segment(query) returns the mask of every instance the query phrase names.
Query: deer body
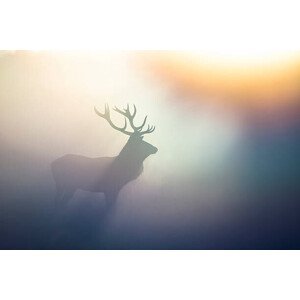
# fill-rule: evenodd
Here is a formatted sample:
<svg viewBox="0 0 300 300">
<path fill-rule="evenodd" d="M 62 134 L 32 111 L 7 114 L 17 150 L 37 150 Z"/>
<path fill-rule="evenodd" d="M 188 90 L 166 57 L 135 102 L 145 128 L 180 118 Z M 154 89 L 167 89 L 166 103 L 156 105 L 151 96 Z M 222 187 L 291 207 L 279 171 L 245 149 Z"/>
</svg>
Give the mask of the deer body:
<svg viewBox="0 0 300 300">
<path fill-rule="evenodd" d="M 132 127 L 135 131 L 131 133 L 125 131 L 126 121 L 125 122 L 125 127 L 121 129 L 117 127 L 110 121 L 109 109 L 107 105 L 104 115 L 95 110 L 98 115 L 108 120 L 112 127 L 130 136 L 126 144 L 123 148 L 118 156 L 112 157 L 107 157 L 91 158 L 72 154 L 68 154 L 54 161 L 51 165 L 53 175 L 56 185 L 57 192 L 56 197 L 57 205 L 65 204 L 68 200 L 72 198 L 73 194 L 79 189 L 92 192 L 104 192 L 107 205 L 111 205 L 115 202 L 122 187 L 129 182 L 138 178 L 143 170 L 143 162 L 148 156 L 157 152 L 157 148 L 143 140 L 143 134 L 153 132 L 154 126 L 143 132 L 141 130 L 145 123 L 146 117 L 142 126 L 136 128 L 133 124 L 133 120 L 135 113 L 131 116 L 128 108 L 124 112 L 119 110 L 119 112 L 125 115 L 131 123 Z"/>
<path fill-rule="evenodd" d="M 102 184 L 105 172 L 111 166 L 114 159 L 109 157 L 91 158 L 78 155 L 68 154 L 54 161 L 51 166 L 54 179 L 57 185 L 57 189 L 66 189 L 69 191 L 80 189 L 87 191 L 96 192 L 102 192 L 103 190 Z"/>
</svg>

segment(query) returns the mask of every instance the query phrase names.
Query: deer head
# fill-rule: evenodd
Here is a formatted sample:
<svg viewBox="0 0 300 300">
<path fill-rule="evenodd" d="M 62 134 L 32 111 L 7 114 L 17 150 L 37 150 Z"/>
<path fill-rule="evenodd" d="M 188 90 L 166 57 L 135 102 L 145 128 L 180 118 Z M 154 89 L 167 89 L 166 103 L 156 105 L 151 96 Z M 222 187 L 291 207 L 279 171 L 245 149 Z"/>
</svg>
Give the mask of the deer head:
<svg viewBox="0 0 300 300">
<path fill-rule="evenodd" d="M 144 135 L 151 133 L 155 130 L 155 126 L 148 125 L 147 129 L 143 130 L 147 120 L 147 115 L 140 126 L 134 126 L 134 119 L 136 115 L 137 111 L 136 107 L 137 106 L 133 105 L 133 113 L 130 112 L 129 103 L 124 110 L 114 107 L 115 111 L 124 116 L 125 123 L 123 127 L 119 127 L 114 124 L 111 119 L 110 114 L 110 110 L 108 104 L 105 104 L 105 113 L 100 113 L 95 107 L 94 109 L 97 115 L 105 119 L 109 123 L 112 128 L 125 134 L 130 136 L 127 143 L 120 154 L 125 153 L 128 155 L 133 155 L 138 158 L 143 160 L 150 155 L 155 153 L 159 150 L 149 143 L 145 142 L 143 139 Z M 127 121 L 128 121 L 132 131 L 128 131 L 127 126 Z"/>
</svg>

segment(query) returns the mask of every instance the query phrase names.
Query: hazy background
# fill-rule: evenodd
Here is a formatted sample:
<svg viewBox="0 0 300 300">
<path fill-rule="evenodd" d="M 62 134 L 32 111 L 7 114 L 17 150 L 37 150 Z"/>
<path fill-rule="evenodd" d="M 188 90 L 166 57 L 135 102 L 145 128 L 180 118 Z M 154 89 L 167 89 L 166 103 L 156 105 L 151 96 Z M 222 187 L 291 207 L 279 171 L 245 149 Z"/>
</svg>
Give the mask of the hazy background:
<svg viewBox="0 0 300 300">
<path fill-rule="evenodd" d="M 229 249 L 292 249 L 300 247 L 299 162 L 299 96 L 293 92 L 293 109 L 276 109 L 283 112 L 284 118 L 276 117 L 276 126 L 271 122 L 263 123 L 264 117 L 248 108 L 242 112 L 233 108 L 225 102 L 211 101 L 212 96 L 207 93 L 191 92 L 149 66 L 141 62 L 141 53 L 127 52 L 57 52 L 1 51 L 0 56 L 0 103 L 1 107 L 0 132 L 1 197 L 0 202 L 0 247 L 11 249 Z M 54 209 L 54 184 L 50 170 L 50 162 L 67 153 L 79 154 L 91 157 L 117 155 L 126 142 L 127 137 L 115 131 L 102 119 L 96 116 L 93 107 L 103 110 L 105 101 L 111 105 L 124 106 L 128 103 L 136 103 L 140 121 L 147 113 L 149 124 L 157 126 L 155 132 L 146 136 L 145 140 L 158 147 L 159 151 L 145 161 L 143 174 L 135 181 L 122 188 L 115 212 L 105 226 L 101 222 L 104 212 L 103 195 L 78 191 L 58 222 Z M 115 122 L 124 122 L 122 118 L 114 114 Z"/>
</svg>

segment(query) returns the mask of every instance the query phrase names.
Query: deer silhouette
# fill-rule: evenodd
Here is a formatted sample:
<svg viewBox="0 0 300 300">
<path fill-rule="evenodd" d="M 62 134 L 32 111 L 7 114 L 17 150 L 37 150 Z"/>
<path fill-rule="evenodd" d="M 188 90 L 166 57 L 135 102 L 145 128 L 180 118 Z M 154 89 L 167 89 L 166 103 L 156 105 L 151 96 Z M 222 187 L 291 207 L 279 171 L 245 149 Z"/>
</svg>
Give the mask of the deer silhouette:
<svg viewBox="0 0 300 300">
<path fill-rule="evenodd" d="M 100 113 L 95 107 L 94 109 L 97 115 L 106 120 L 112 128 L 129 136 L 130 137 L 118 156 L 93 158 L 85 157 L 80 155 L 68 154 L 54 161 L 51 165 L 52 172 L 56 185 L 56 205 L 65 205 L 73 196 L 77 189 L 92 192 L 99 192 L 104 193 L 107 207 L 109 207 L 115 203 L 119 193 L 123 186 L 139 177 L 143 170 L 143 162 L 148 156 L 157 152 L 157 148 L 143 140 L 143 136 L 154 131 L 156 127 L 148 125 L 147 129 L 143 131 L 147 119 L 147 115 L 140 126 L 134 126 L 134 120 L 137 110 L 134 104 L 132 114 L 128 104 L 127 108 L 122 110 L 116 107 L 113 109 L 125 117 L 125 122 L 124 127 L 118 127 L 111 121 L 109 105 L 105 103 L 105 113 Z M 129 121 L 132 131 L 127 131 L 127 121 Z"/>
</svg>

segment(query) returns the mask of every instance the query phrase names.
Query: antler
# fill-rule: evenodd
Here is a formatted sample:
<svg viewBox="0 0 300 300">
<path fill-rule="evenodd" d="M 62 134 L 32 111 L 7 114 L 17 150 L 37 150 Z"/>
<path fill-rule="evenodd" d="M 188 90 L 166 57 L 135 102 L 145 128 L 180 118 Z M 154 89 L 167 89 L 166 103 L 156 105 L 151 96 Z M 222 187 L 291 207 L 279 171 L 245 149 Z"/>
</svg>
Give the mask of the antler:
<svg viewBox="0 0 300 300">
<path fill-rule="evenodd" d="M 123 128 L 120 128 L 113 124 L 110 118 L 110 112 L 108 104 L 105 104 L 105 112 L 104 114 L 100 113 L 95 107 L 94 109 L 97 114 L 107 120 L 110 125 L 115 129 L 124 133 L 128 135 L 130 135 L 134 133 L 139 133 L 139 135 L 142 135 L 153 132 L 155 130 L 155 126 L 148 126 L 147 130 L 143 131 L 142 130 L 146 122 L 148 116 L 145 117 L 141 125 L 139 126 L 135 126 L 133 122 L 134 119 L 136 115 L 137 110 L 135 105 L 133 105 L 134 110 L 132 114 L 131 115 L 130 109 L 128 103 L 126 108 L 122 110 L 116 107 L 112 108 L 117 112 L 121 114 L 125 117 L 125 124 Z M 126 131 L 127 123 L 126 119 L 128 119 L 131 127 L 133 130 L 133 132 Z"/>
<path fill-rule="evenodd" d="M 94 112 L 95 110 L 96 114 L 108 121 L 108 122 L 111 126 L 112 127 L 118 131 L 119 131 L 125 134 L 130 135 L 133 133 L 126 131 L 127 124 L 126 117 L 125 120 L 125 124 L 123 128 L 118 127 L 111 121 L 110 114 L 110 110 L 108 104 L 105 104 L 105 110 L 104 114 L 100 113 L 96 108 L 95 106 L 94 108 Z"/>
<path fill-rule="evenodd" d="M 114 110 L 123 115 L 128 119 L 131 127 L 134 131 L 134 132 L 138 132 L 141 131 L 145 124 L 148 116 L 145 117 L 143 122 L 141 126 L 135 126 L 133 122 L 134 119 L 137 111 L 135 104 L 134 106 L 133 104 L 134 110 L 132 114 L 130 112 L 129 105 L 128 103 L 126 109 L 122 110 L 118 108 L 115 105 Z"/>
<path fill-rule="evenodd" d="M 145 135 L 143 134 L 151 133 L 155 130 L 155 126 L 149 126 L 149 124 L 147 130 L 140 132 L 140 135 Z"/>
</svg>

